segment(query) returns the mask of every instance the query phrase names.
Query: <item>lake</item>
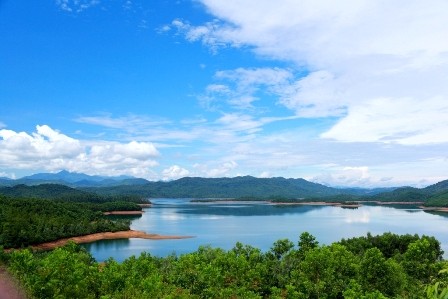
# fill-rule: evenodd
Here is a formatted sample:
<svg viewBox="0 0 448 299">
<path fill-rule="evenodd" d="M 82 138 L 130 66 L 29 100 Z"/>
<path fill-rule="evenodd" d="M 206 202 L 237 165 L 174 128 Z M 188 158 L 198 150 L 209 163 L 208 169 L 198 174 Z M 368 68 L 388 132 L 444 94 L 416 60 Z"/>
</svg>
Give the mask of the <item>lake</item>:
<svg viewBox="0 0 448 299">
<path fill-rule="evenodd" d="M 301 233 L 307 231 L 316 237 L 320 244 L 328 244 L 346 238 L 365 235 L 369 232 L 375 235 L 390 232 L 398 234 L 414 234 L 435 236 L 442 244 L 443 250 L 448 254 L 448 214 L 425 212 L 415 207 L 403 205 L 387 206 L 367 205 L 354 209 L 326 206 L 308 206 L 274 205 L 263 202 L 214 203 L 194 203 L 187 199 L 151 199 L 153 207 L 144 209 L 145 213 L 140 217 L 132 218 L 131 229 L 164 235 L 182 235 L 194 236 L 194 238 L 177 240 L 150 240 L 138 239 L 106 240 L 82 245 L 100 262 L 112 257 L 120 262 L 132 255 L 138 256 L 143 250 L 157 256 L 166 256 L 173 253 L 180 254 L 194 251 L 201 245 L 209 245 L 230 250 L 238 241 L 267 251 L 277 239 L 288 238 L 296 244 Z"/>
</svg>

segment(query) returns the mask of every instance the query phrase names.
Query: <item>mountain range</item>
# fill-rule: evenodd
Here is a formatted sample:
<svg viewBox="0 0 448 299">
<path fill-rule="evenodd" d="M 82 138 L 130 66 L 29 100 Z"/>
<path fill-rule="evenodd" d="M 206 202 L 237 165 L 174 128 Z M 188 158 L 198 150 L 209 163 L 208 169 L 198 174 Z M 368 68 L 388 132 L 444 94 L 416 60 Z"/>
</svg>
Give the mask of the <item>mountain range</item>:
<svg viewBox="0 0 448 299">
<path fill-rule="evenodd" d="M 63 170 L 57 173 L 40 173 L 17 179 L 0 178 L 0 186 L 9 187 L 20 185 L 33 186 L 45 184 L 59 184 L 104 195 L 132 194 L 141 196 L 160 197 L 234 198 L 243 197 L 255 197 L 259 198 L 274 197 L 300 198 L 305 197 L 322 197 L 342 194 L 363 195 L 372 195 L 395 189 L 393 188 L 379 188 L 373 189 L 351 188 L 335 188 L 316 183 L 310 182 L 301 178 L 297 179 L 277 177 L 271 178 L 257 178 L 249 176 L 243 176 L 231 178 L 213 178 L 187 177 L 167 182 L 163 181 L 155 182 L 129 176 L 94 176 L 81 173 L 74 173 Z"/>
<path fill-rule="evenodd" d="M 404 187 L 367 189 L 359 188 L 334 188 L 311 182 L 300 178 L 296 179 L 279 177 L 269 178 L 257 178 L 249 176 L 243 176 L 231 178 L 214 178 L 186 177 L 171 181 L 148 181 L 144 179 L 125 176 L 108 177 L 104 176 L 92 176 L 81 173 L 73 173 L 66 171 L 55 173 L 39 173 L 16 180 L 0 178 L 0 191 L 9 192 L 35 192 L 27 190 L 26 186 L 35 186 L 45 184 L 54 184 L 63 185 L 83 191 L 104 196 L 137 195 L 142 197 L 189 198 L 256 198 L 261 199 L 266 198 L 323 198 L 327 197 L 342 198 L 347 194 L 347 200 L 353 199 L 387 201 L 424 201 L 429 200 L 436 201 L 440 205 L 444 205 L 448 200 L 448 180 L 423 188 Z"/>
<path fill-rule="evenodd" d="M 106 176 L 86 175 L 88 174 L 69 172 L 64 170 L 57 173 L 39 173 L 13 180 L 14 179 L 0 177 L 0 186 L 12 186 L 22 184 L 32 186 L 32 185 L 49 184 L 59 184 L 74 187 L 101 187 L 121 185 L 136 185 L 148 183 L 148 180 L 137 178 L 130 176 Z"/>
<path fill-rule="evenodd" d="M 316 183 L 310 182 L 301 178 L 297 179 L 277 177 L 271 178 L 257 178 L 249 176 L 243 176 L 231 178 L 214 178 L 186 177 L 176 180 L 155 182 L 129 176 L 94 176 L 81 173 L 74 173 L 63 170 L 57 173 L 39 173 L 17 179 L 0 178 L 0 186 L 9 187 L 20 185 L 34 186 L 45 184 L 59 184 L 104 195 L 132 194 L 141 196 L 162 197 L 232 198 L 243 197 L 252 197 L 263 198 L 272 196 L 294 198 L 317 196 L 328 196 L 341 194 L 364 195 L 373 195 L 381 192 L 393 190 L 393 188 L 364 189 L 360 188 L 335 188 Z"/>
</svg>

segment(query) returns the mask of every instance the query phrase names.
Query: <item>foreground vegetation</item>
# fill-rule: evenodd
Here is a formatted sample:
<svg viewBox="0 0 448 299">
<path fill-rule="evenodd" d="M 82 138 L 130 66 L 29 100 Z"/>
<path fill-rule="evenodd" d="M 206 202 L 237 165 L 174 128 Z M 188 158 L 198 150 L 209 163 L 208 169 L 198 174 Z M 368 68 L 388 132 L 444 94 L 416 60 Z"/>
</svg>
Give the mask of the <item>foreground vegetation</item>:
<svg viewBox="0 0 448 299">
<path fill-rule="evenodd" d="M 141 210 L 141 207 L 134 203 L 130 202 L 105 202 L 97 203 L 62 201 L 39 199 L 11 198 L 0 195 L 0 246 L 7 248 L 17 248 L 56 240 L 62 238 L 84 235 L 101 232 L 129 230 L 130 222 L 123 220 L 113 220 L 103 215 L 103 212 L 121 210 Z"/>
<path fill-rule="evenodd" d="M 217 248 L 201 247 L 195 252 L 178 256 L 174 255 L 162 258 L 145 253 L 118 263 L 113 258 L 99 265 L 88 252 L 73 243 L 50 252 L 39 253 L 23 250 L 7 253 L 0 251 L 0 258 L 23 285 L 33 298 L 354 298 L 446 298 L 441 296 L 447 286 L 446 262 L 441 260 L 442 253 L 439 242 L 431 237 L 406 235 L 400 236 L 389 233 L 379 236 L 369 236 L 345 240 L 321 247 L 312 235 L 303 232 L 297 245 L 286 239 L 278 240 L 267 253 L 256 248 L 238 243 L 229 251 Z"/>
</svg>

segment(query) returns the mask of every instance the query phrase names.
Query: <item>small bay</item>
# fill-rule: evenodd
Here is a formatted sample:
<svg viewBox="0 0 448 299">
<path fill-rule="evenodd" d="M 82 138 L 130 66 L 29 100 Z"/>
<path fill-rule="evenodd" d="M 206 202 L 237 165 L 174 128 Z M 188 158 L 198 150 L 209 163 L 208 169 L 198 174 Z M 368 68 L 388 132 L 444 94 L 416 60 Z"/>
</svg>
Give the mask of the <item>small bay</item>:
<svg viewBox="0 0 448 299">
<path fill-rule="evenodd" d="M 414 234 L 434 236 L 442 243 L 443 250 L 448 254 L 448 217 L 441 213 L 430 213 L 408 205 L 381 206 L 377 205 L 364 205 L 356 209 L 327 206 L 278 205 L 263 202 L 222 202 L 196 203 L 186 199 L 151 199 L 153 207 L 144 209 L 145 213 L 140 217 L 129 218 L 132 220 L 131 229 L 164 235 L 173 235 L 194 236 L 194 238 L 177 240 L 146 240 L 140 239 L 106 240 L 82 245 L 100 262 L 112 257 L 119 261 L 145 251 L 156 256 L 166 256 L 173 253 L 180 254 L 196 251 L 201 245 L 231 249 L 238 242 L 260 248 L 264 251 L 268 250 L 276 240 L 286 238 L 296 243 L 301 233 L 307 231 L 316 237 L 320 244 L 329 244 L 344 238 L 364 236 L 369 232 L 374 235 L 389 232 L 400 234 Z"/>
</svg>

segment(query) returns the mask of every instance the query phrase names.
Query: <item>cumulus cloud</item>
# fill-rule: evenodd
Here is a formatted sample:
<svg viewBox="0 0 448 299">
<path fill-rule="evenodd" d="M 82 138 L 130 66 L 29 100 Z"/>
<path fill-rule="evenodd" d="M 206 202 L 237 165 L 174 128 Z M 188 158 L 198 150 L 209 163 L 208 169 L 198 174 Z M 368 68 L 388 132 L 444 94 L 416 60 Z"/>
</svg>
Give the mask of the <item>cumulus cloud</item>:
<svg viewBox="0 0 448 299">
<path fill-rule="evenodd" d="M 201 176 L 206 177 L 220 177 L 229 176 L 231 171 L 237 168 L 238 167 L 238 163 L 234 161 L 227 161 L 217 165 L 216 164 L 212 165 L 204 164 L 195 164 L 194 167 L 196 173 Z"/>
<path fill-rule="evenodd" d="M 4 129 L 0 130 L 0 136 L 3 140 L 0 140 L 1 147 L 0 151 L 3 157 L 9 157 L 14 160 L 19 157 L 31 157 L 52 159 L 59 158 L 68 158 L 76 156 L 82 152 L 82 148 L 79 141 L 62 134 L 52 129 L 48 125 L 38 126 L 36 128 L 36 132 L 30 135 L 25 132 L 17 132 Z"/>
<path fill-rule="evenodd" d="M 394 142 L 411 145 L 413 144 L 444 143 L 448 142 L 448 116 L 448 107 L 444 101 L 438 97 L 426 100 L 426 101 L 410 98 L 398 98 L 394 99 L 380 98 L 363 103 L 363 105 L 354 105 L 348 110 L 348 115 L 340 121 L 328 131 L 321 135 L 325 138 L 331 138 L 347 142 L 354 141 L 373 142 L 377 141 L 388 142 Z M 390 132 L 390 128 L 394 128 L 394 132 Z M 362 132 L 362 134 L 356 134 L 356 132 Z"/>
<path fill-rule="evenodd" d="M 313 178 L 313 181 L 325 184 L 332 186 L 354 186 L 358 187 L 363 186 L 365 187 L 371 185 L 371 177 L 369 172 L 369 168 L 365 166 L 358 167 L 344 167 L 341 169 L 335 169 L 333 172 L 317 176 L 318 177 Z"/>
<path fill-rule="evenodd" d="M 126 143 L 107 141 L 85 141 L 72 138 L 57 131 L 46 125 L 36 126 L 36 132 L 29 134 L 25 132 L 18 132 L 4 129 L 0 130 L 0 167 L 8 169 L 46 170 L 53 171 L 65 169 L 70 171 L 104 175 L 118 175 L 125 174 L 148 178 L 153 176 L 151 168 L 159 164 L 154 159 L 160 154 L 152 143 L 133 141 Z"/>
<path fill-rule="evenodd" d="M 277 91 L 278 103 L 292 110 L 297 115 L 303 117 L 337 117 L 341 120 L 321 137 L 342 141 L 395 142 L 410 145 L 418 145 L 436 142 L 447 142 L 444 132 L 448 131 L 448 124 L 445 120 L 448 107 L 448 40 L 444 36 L 448 26 L 444 12 L 448 10 L 448 1 L 438 0 L 428 3 L 416 0 L 406 1 L 352 1 L 338 2 L 302 0 L 298 1 L 270 1 L 202 0 L 208 11 L 217 18 L 213 21 L 195 27 L 186 21 L 177 20 L 172 23 L 191 41 L 200 41 L 215 51 L 228 46 L 238 47 L 246 46 L 259 55 L 267 58 L 291 62 L 296 66 L 295 79 L 284 86 L 283 91 Z M 256 99 L 250 91 L 249 96 L 235 100 L 245 107 L 251 105 Z M 387 133 L 383 121 L 389 116 L 393 119 L 387 121 Z M 400 110 L 395 109 L 400 105 L 404 105 Z"/>
<path fill-rule="evenodd" d="M 188 176 L 190 173 L 188 170 L 181 167 L 177 165 L 175 165 L 163 170 L 162 173 L 163 180 L 172 180 Z"/>
</svg>

